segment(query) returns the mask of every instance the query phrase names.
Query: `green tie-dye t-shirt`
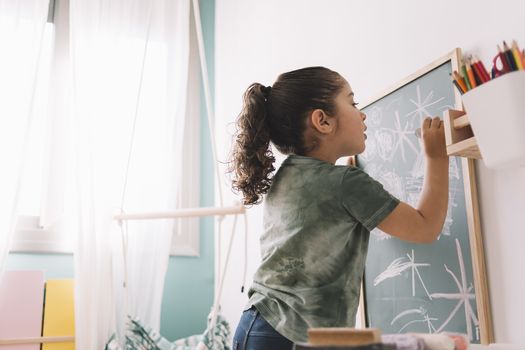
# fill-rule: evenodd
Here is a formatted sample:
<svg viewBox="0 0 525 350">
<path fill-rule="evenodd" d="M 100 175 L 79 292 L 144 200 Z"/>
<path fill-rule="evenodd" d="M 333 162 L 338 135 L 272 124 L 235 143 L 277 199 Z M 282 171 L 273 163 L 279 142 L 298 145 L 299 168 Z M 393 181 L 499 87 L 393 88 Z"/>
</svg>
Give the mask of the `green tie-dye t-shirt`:
<svg viewBox="0 0 525 350">
<path fill-rule="evenodd" d="M 377 226 L 400 202 L 385 190 L 382 185 L 358 168 L 334 165 L 314 158 L 292 155 L 285 160 L 275 175 L 264 205 L 264 231 L 261 237 L 262 263 L 255 274 L 253 284 L 249 291 L 249 306 L 255 306 L 264 318 L 280 333 L 294 342 L 306 342 L 308 327 L 353 327 L 360 294 L 360 285 L 366 257 L 370 230 Z"/>
</svg>

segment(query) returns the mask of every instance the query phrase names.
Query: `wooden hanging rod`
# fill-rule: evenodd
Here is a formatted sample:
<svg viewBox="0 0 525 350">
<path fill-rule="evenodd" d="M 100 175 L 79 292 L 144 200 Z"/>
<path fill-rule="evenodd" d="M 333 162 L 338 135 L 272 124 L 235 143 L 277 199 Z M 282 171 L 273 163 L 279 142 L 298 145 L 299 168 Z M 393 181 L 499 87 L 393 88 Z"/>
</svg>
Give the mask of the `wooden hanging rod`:
<svg viewBox="0 0 525 350">
<path fill-rule="evenodd" d="M 232 215 L 245 214 L 245 208 L 242 204 L 237 206 L 223 207 L 211 207 L 189 208 L 180 209 L 171 211 L 159 212 L 124 214 L 115 215 L 113 218 L 118 221 L 131 220 L 140 220 L 163 219 L 168 219 L 190 217 L 215 216 Z"/>
<path fill-rule="evenodd" d="M 55 337 L 33 337 L 13 339 L 0 339 L 0 345 L 11 345 L 32 344 L 55 343 L 75 342 L 75 336 L 57 336 Z"/>
</svg>

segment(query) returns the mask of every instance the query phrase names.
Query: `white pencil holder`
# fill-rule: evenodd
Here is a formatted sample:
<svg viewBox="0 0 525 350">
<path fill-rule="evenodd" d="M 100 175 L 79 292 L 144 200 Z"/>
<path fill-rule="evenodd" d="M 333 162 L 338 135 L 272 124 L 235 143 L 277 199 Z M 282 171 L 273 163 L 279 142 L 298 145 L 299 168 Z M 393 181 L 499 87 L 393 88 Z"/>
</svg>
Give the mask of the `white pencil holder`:
<svg viewBox="0 0 525 350">
<path fill-rule="evenodd" d="M 465 109 L 470 121 L 473 132 L 477 140 L 485 165 L 489 168 L 507 168 L 525 165 L 525 71 L 516 71 L 499 77 L 469 91 L 462 96 Z"/>
</svg>

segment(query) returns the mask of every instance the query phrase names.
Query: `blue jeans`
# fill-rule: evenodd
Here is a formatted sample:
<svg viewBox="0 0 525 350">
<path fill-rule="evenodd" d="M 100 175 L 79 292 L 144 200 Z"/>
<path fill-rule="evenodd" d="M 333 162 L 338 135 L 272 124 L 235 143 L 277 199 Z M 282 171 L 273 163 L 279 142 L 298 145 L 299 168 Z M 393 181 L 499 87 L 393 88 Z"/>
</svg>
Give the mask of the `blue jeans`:
<svg viewBox="0 0 525 350">
<path fill-rule="evenodd" d="M 276 331 L 260 314 L 254 307 L 244 311 L 235 333 L 233 340 L 233 345 L 232 350 L 293 350 L 293 342 L 289 340 Z"/>
</svg>

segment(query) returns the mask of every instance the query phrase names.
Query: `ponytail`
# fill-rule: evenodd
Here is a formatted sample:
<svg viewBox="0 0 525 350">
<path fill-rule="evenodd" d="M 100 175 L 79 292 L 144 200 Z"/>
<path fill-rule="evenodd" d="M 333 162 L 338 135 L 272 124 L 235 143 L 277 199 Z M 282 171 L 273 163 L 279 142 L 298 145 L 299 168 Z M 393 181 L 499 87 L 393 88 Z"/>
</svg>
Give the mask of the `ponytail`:
<svg viewBox="0 0 525 350">
<path fill-rule="evenodd" d="M 273 165 L 275 158 L 270 148 L 270 133 L 268 123 L 268 112 L 267 103 L 271 93 L 271 87 L 265 87 L 258 83 L 253 83 L 245 92 L 243 98 L 243 108 L 237 120 L 237 131 L 232 153 L 232 159 L 231 170 L 234 174 L 233 189 L 242 192 L 243 198 L 243 203 L 247 205 L 260 203 L 262 199 L 262 195 L 267 193 L 271 183 L 271 174 L 275 169 Z"/>
</svg>

